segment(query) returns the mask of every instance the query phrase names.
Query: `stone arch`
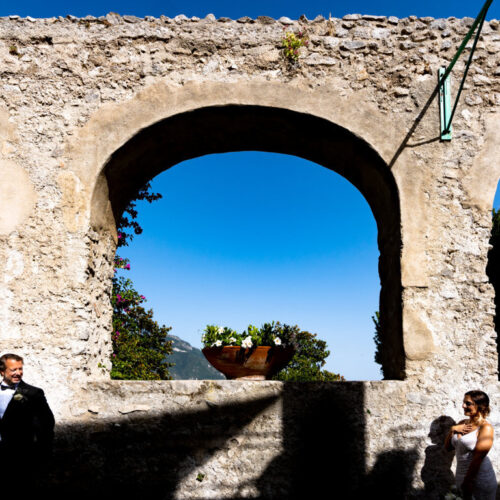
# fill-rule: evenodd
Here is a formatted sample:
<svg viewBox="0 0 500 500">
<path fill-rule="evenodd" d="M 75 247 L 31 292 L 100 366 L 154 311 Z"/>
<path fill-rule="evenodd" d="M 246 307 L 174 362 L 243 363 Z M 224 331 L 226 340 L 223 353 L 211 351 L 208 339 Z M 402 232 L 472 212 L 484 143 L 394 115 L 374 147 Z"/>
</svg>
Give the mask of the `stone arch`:
<svg viewBox="0 0 500 500">
<path fill-rule="evenodd" d="M 381 352 L 385 378 L 404 379 L 405 367 L 405 354 L 402 329 L 401 238 L 401 214 L 398 187 L 387 161 L 394 150 L 394 130 L 381 115 L 370 107 L 353 108 L 348 101 L 324 92 L 312 93 L 307 90 L 272 84 L 193 84 L 173 92 L 161 85 L 148 89 L 133 102 L 102 110 L 101 116 L 94 117 L 66 151 L 72 160 L 69 166 L 91 193 L 88 215 L 91 228 L 96 233 L 116 237 L 114 221 L 141 185 L 162 171 L 184 160 L 211 153 L 256 150 L 300 156 L 337 172 L 358 188 L 370 204 L 377 223 L 380 254 L 379 271 L 381 282 L 380 311 L 384 332 Z M 383 145 L 378 152 L 362 135 Z"/>
</svg>

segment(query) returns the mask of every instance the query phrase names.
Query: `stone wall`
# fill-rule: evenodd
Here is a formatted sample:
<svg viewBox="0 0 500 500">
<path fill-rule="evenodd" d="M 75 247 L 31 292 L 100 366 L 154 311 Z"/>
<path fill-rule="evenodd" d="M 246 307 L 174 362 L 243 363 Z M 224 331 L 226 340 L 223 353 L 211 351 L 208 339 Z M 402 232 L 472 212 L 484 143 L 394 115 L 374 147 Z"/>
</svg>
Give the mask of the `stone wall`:
<svg viewBox="0 0 500 500">
<path fill-rule="evenodd" d="M 59 420 L 56 462 L 61 472 L 72 456 L 80 466 L 57 476 L 61 488 L 95 477 L 104 484 L 129 484 L 124 478 L 131 473 L 136 483 L 176 498 L 292 497 L 313 484 L 319 490 L 339 488 L 358 496 L 397 480 L 394 499 L 411 493 L 435 499 L 450 479 L 449 458 L 439 449 L 439 439 L 450 418 L 459 419 L 462 393 L 478 386 L 488 391 L 499 408 L 493 290 L 485 273 L 493 198 L 499 177 L 500 30 L 498 21 L 486 22 L 455 119 L 452 142 L 440 142 L 435 90 L 438 68 L 450 62 L 472 19 L 392 18 L 354 15 L 332 20 L 249 19 L 139 18 L 110 14 L 104 18 L 0 19 L 0 288 L 0 325 L 2 351 L 21 352 L 27 359 L 26 381 L 43 386 Z M 111 310 L 109 297 L 116 238 L 114 218 L 141 183 L 181 160 L 210 152 L 256 149 L 300 155 L 340 173 L 358 187 L 372 207 L 379 228 L 381 304 L 384 326 L 384 367 L 389 381 L 322 385 L 190 382 L 131 383 L 109 382 Z M 306 30 L 310 42 L 295 66 L 283 58 L 280 44 L 284 30 Z M 454 89 L 464 64 L 461 60 L 454 71 Z M 334 467 L 318 459 L 325 448 Z M 500 455 L 493 449 L 491 456 L 500 467 Z"/>
</svg>

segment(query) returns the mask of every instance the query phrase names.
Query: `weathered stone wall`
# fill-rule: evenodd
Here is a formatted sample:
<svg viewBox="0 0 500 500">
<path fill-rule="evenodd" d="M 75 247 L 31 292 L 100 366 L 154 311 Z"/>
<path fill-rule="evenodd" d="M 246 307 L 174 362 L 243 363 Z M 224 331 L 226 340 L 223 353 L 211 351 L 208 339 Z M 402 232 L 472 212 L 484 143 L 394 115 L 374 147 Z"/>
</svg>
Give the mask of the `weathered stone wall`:
<svg viewBox="0 0 500 500">
<path fill-rule="evenodd" d="M 126 471 L 148 469 L 147 480 L 167 497 L 192 498 L 290 497 L 304 487 L 282 478 L 306 477 L 323 489 L 325 477 L 337 484 L 353 484 L 355 494 L 383 485 L 388 470 L 397 471 L 399 498 L 410 488 L 432 499 L 449 479 L 449 460 L 437 443 L 449 416 L 459 418 L 462 392 L 477 386 L 488 391 L 499 408 L 493 290 L 485 273 L 493 198 L 499 177 L 500 33 L 498 21 L 486 22 L 454 123 L 453 141 L 439 143 L 437 100 L 433 95 L 439 67 L 448 63 L 473 20 L 469 19 L 402 19 L 355 15 L 333 20 L 213 19 L 108 17 L 100 19 L 0 19 L 0 320 L 2 351 L 21 352 L 28 360 L 25 379 L 44 387 L 60 422 L 58 448 L 61 468 L 83 445 L 88 464 L 102 464 L 107 480 L 122 481 Z M 109 297 L 116 238 L 114 216 L 139 183 L 183 159 L 212 152 L 255 148 L 300 155 L 341 173 L 360 189 L 370 203 L 379 227 L 382 290 L 381 305 L 385 323 L 385 368 L 394 381 L 298 386 L 277 383 L 201 382 L 126 383 L 108 382 L 111 312 Z M 298 65 L 289 65 L 279 50 L 284 30 L 307 29 L 310 42 L 302 51 Z M 330 472 L 316 459 L 325 448 L 339 472 Z M 66 480 L 78 483 L 78 472 L 67 470 Z M 123 466 L 112 472 L 118 451 Z M 500 453 L 490 453 L 500 470 Z M 289 135 L 279 134 L 278 126 L 289 127 Z M 237 114 L 252 118 L 242 125 Z M 454 87 L 463 64 L 457 64 Z M 212 132 L 199 133 L 203 124 Z"/>
</svg>

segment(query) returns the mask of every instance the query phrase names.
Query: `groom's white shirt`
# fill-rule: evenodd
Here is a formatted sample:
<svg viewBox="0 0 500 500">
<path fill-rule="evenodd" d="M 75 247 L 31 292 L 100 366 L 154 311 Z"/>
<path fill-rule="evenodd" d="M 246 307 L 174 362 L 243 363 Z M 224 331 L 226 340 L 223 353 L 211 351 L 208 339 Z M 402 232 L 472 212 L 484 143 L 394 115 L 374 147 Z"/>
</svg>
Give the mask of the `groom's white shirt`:
<svg viewBox="0 0 500 500">
<path fill-rule="evenodd" d="M 17 388 L 18 383 L 12 388 L 3 383 L 3 380 L 0 386 L 9 388 L 5 389 L 0 389 L 0 419 L 2 418 Z M 1 435 L 0 440 L 1 442 Z"/>
<path fill-rule="evenodd" d="M 11 400 L 17 388 L 17 384 L 11 389 L 10 387 L 6 389 L 0 389 L 0 418 L 3 418 L 3 416 L 7 408 L 7 407 Z M 1 385 L 4 387 L 8 387 L 2 381 Z"/>
</svg>

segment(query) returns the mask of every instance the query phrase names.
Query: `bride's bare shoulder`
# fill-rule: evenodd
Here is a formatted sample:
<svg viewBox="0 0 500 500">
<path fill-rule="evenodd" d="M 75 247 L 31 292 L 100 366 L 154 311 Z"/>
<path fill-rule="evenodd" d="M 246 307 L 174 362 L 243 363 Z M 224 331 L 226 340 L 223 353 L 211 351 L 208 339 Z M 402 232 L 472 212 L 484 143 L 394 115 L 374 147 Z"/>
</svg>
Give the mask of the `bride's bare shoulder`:
<svg viewBox="0 0 500 500">
<path fill-rule="evenodd" d="M 483 421 L 479 427 L 479 431 L 493 434 L 494 430 L 493 426 L 487 421 Z"/>
</svg>

